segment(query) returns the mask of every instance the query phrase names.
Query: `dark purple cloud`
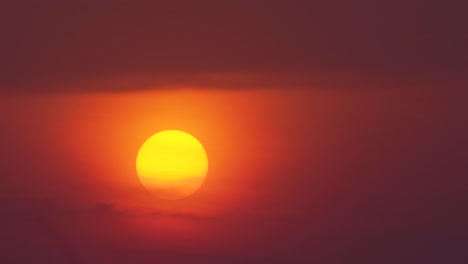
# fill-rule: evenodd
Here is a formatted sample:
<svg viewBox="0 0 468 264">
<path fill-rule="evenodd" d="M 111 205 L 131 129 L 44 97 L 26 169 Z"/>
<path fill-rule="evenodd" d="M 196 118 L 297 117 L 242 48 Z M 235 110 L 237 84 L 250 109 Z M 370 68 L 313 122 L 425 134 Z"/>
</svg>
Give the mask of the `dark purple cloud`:
<svg viewBox="0 0 468 264">
<path fill-rule="evenodd" d="M 242 86 L 242 82 L 233 82 L 228 79 L 215 81 L 203 74 L 217 75 L 238 73 L 277 76 L 283 73 L 299 73 L 302 79 L 344 75 L 364 78 L 397 79 L 449 80 L 466 78 L 468 61 L 465 11 L 467 7 L 466 1 L 424 1 L 420 0 L 375 2 L 367 0 L 353 1 L 166 1 L 82 1 L 72 3 L 48 0 L 44 1 L 9 1 L 1 4 L 0 21 L 2 40 L 0 47 L 0 80 L 3 91 L 58 90 L 108 90 L 123 89 L 116 83 L 104 88 L 80 85 L 64 88 L 69 85 L 83 82 L 121 78 L 128 82 L 139 76 L 149 76 L 149 81 L 125 89 L 172 84 L 214 84 L 218 86 Z M 251 87 L 263 82 L 257 79 L 246 81 Z"/>
</svg>

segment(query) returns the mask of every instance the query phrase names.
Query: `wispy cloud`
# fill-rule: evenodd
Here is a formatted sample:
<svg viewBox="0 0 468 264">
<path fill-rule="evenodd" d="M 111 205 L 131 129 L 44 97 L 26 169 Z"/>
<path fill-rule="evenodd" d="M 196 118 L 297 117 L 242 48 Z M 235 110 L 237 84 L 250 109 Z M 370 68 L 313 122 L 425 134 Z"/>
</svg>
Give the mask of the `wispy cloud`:
<svg viewBox="0 0 468 264">
<path fill-rule="evenodd" d="M 183 4 L 138 1 L 128 2 L 100 1 L 96 3 L 64 3 L 53 0 L 41 1 L 43 9 L 11 0 L 0 9 L 2 36 L 0 47 L 0 89 L 3 93 L 107 91 L 154 89 L 170 86 L 193 86 L 229 88 L 284 86 L 322 86 L 335 85 L 334 80 L 348 82 L 347 76 L 358 76 L 366 80 L 401 80 L 428 79 L 435 80 L 466 79 L 468 55 L 467 51 L 465 3 L 461 1 L 449 1 L 442 10 L 432 2 L 425 3 L 423 11 L 419 0 L 389 1 L 376 5 L 373 1 L 363 0 L 351 4 L 347 1 L 234 1 L 227 3 L 209 0 L 193 2 L 187 1 Z M 357 84 L 360 88 L 365 82 Z"/>
</svg>

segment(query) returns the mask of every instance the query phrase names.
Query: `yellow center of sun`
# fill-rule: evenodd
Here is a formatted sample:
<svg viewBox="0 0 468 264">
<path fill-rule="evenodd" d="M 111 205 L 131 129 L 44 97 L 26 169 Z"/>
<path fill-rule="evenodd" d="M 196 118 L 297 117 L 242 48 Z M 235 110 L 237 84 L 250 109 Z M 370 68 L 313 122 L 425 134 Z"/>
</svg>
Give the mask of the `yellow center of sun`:
<svg viewBox="0 0 468 264">
<path fill-rule="evenodd" d="M 172 200 L 182 199 L 192 194 L 199 189 L 206 177 L 208 168 L 208 161 L 206 153 L 202 145 L 196 138 L 189 134 L 178 130 L 167 130 L 155 134 L 148 139 L 141 147 L 138 153 L 136 161 L 136 169 L 140 180 L 144 187 L 157 196 L 163 199 Z"/>
</svg>

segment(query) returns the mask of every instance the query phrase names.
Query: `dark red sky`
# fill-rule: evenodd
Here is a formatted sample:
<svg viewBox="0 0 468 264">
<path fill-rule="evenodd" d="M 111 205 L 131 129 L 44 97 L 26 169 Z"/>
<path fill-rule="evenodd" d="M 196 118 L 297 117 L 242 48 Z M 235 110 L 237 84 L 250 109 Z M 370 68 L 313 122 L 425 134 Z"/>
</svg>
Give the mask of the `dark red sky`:
<svg viewBox="0 0 468 264">
<path fill-rule="evenodd" d="M 467 4 L 463 1 L 166 1 L 5 1 L 0 6 L 0 263 L 416 263 L 466 263 L 468 238 L 467 188 L 468 110 L 466 106 L 468 79 Z M 164 202 L 148 195 L 139 184 L 133 167 L 139 145 L 155 131 L 177 128 L 193 134 L 206 146 L 211 165 L 206 183 L 194 196 L 179 202 Z"/>
<path fill-rule="evenodd" d="M 1 80 L 10 87 L 4 89 L 35 90 L 43 81 L 50 90 L 50 80 L 81 81 L 90 79 L 141 74 L 168 78 L 166 74 L 227 73 L 254 73 L 303 72 L 310 74 L 337 73 L 359 75 L 372 75 L 410 79 L 441 79 L 466 78 L 467 51 L 468 39 L 466 32 L 465 1 L 428 1 L 416 0 L 379 1 L 361 0 L 355 1 L 161 1 L 157 3 L 146 1 L 82 1 L 74 4 L 61 1 L 10 1 L 2 4 L 0 20 L 2 36 L 0 49 L 2 61 Z"/>
</svg>

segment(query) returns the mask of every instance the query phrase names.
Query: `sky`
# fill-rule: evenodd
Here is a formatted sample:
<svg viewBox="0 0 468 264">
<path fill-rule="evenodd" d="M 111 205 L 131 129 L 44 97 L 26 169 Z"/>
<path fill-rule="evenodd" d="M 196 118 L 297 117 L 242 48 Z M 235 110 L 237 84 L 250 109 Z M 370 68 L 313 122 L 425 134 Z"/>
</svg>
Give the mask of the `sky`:
<svg viewBox="0 0 468 264">
<path fill-rule="evenodd" d="M 463 1 L 262 1 L 42 1 L 6 1 L 0 4 L 0 180 L 0 263 L 354 263 L 466 263 L 468 238 L 468 166 L 466 161 L 468 145 L 468 99 L 467 4 Z M 163 201 L 149 194 L 139 182 L 134 163 L 139 148 L 150 135 L 166 129 L 179 129 L 194 135 L 205 147 L 210 164 L 206 181 L 194 195 L 179 201 Z"/>
</svg>

